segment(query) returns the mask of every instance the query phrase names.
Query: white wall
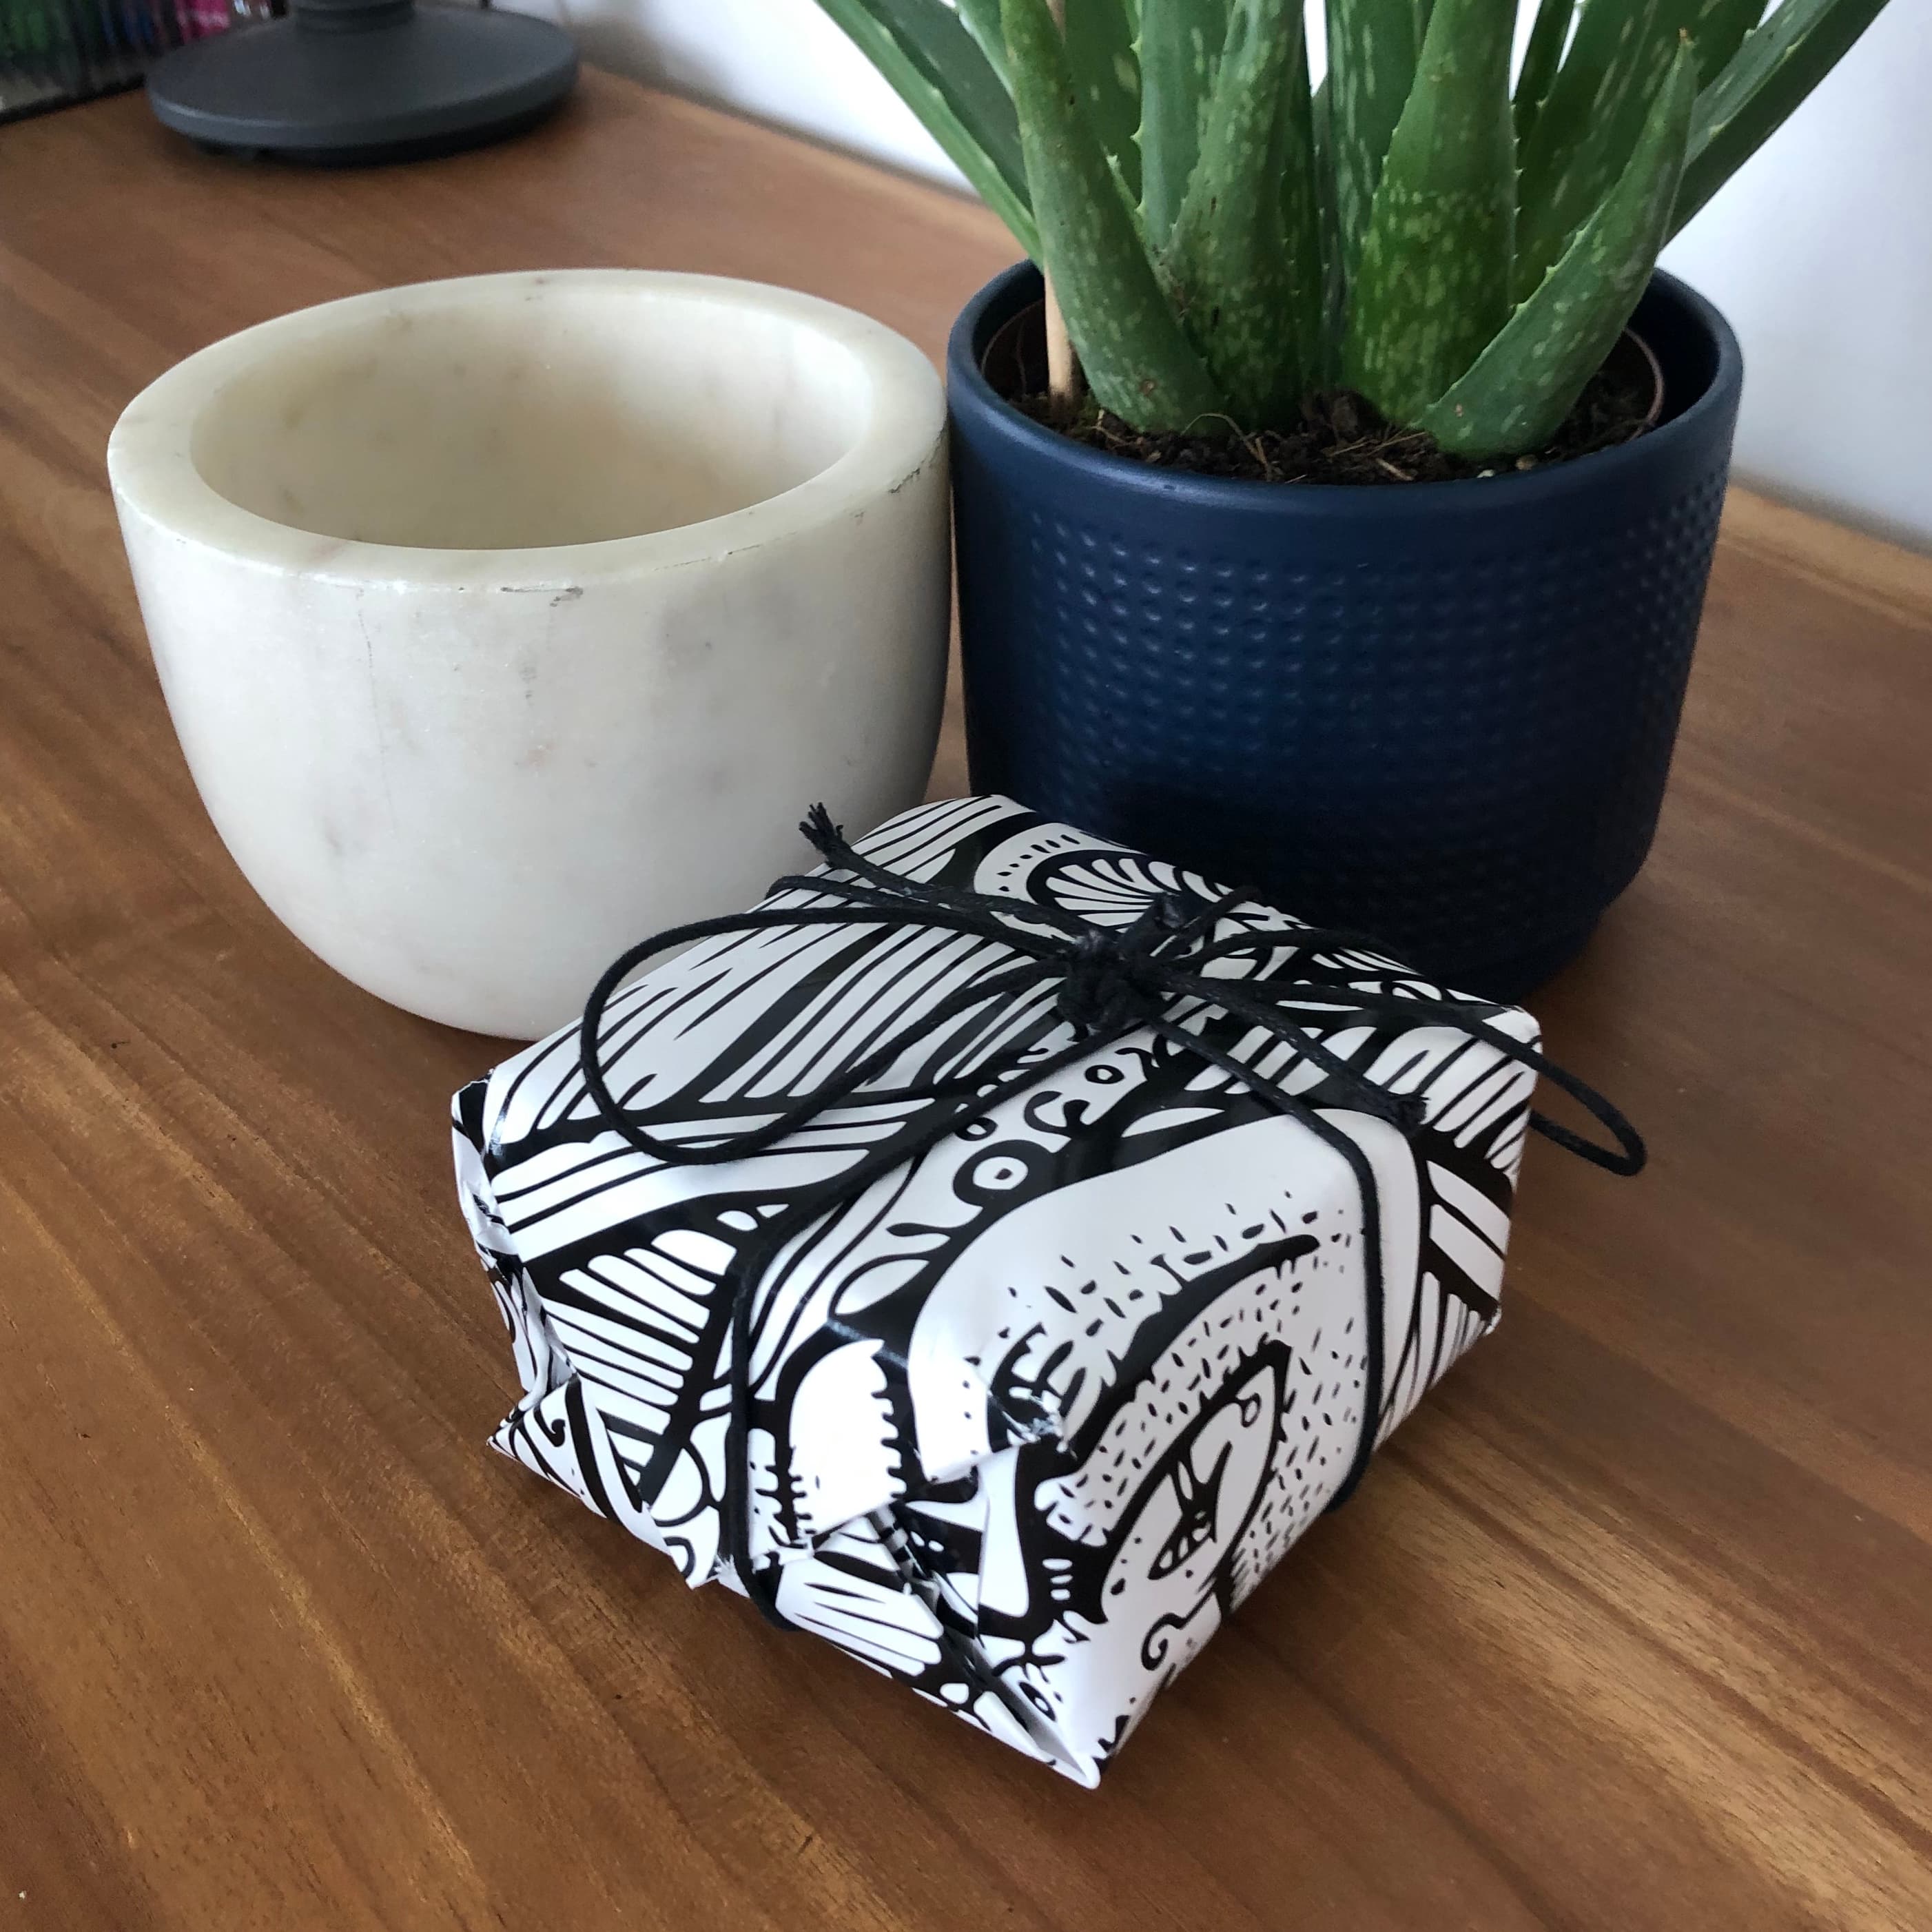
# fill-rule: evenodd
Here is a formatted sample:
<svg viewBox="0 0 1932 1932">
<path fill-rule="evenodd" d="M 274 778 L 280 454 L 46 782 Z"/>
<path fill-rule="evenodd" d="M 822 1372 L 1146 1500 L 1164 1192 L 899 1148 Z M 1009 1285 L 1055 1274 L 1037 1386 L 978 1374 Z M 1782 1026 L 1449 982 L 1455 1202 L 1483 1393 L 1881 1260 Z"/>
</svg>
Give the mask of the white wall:
<svg viewBox="0 0 1932 1932">
<path fill-rule="evenodd" d="M 1892 1 L 1823 84 L 1666 250 L 1664 263 L 1706 292 L 1729 316 L 1744 345 L 1748 375 L 1736 458 L 1740 475 L 1786 498 L 1932 550 L 1932 0 Z"/>
<path fill-rule="evenodd" d="M 1666 253 L 1666 264 L 1706 292 L 1729 315 L 1744 342 L 1748 375 L 1736 458 L 1740 476 L 1779 495 L 1932 550 L 1932 0 L 1890 0 L 1889 7 L 1825 84 Z M 957 181 L 922 128 L 812 0 L 521 0 L 568 18 L 590 58 L 911 169 Z"/>
<path fill-rule="evenodd" d="M 508 0 L 560 19 L 572 28 L 587 58 L 922 173 L 964 184 L 911 113 L 813 0 Z"/>
</svg>

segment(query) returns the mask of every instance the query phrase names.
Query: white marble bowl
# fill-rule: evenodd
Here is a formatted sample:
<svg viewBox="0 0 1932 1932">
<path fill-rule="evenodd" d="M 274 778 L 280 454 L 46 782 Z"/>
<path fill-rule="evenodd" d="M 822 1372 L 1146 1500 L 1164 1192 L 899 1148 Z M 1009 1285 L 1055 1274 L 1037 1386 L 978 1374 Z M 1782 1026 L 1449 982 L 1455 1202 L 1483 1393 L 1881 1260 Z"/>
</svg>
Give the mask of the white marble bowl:
<svg viewBox="0 0 1932 1932">
<path fill-rule="evenodd" d="M 794 826 L 818 799 L 856 832 L 918 800 L 934 748 L 945 673 L 950 571 L 943 392 L 925 357 L 898 334 L 856 314 L 784 290 L 698 276 L 601 269 L 449 280 L 352 298 L 266 322 L 191 356 L 136 398 L 113 431 L 108 464 L 144 620 L 173 720 L 202 796 L 232 854 L 272 909 L 318 955 L 372 993 L 428 1017 L 496 1035 L 535 1038 L 570 1017 L 611 956 L 662 926 L 746 906 L 808 853 Z"/>
</svg>

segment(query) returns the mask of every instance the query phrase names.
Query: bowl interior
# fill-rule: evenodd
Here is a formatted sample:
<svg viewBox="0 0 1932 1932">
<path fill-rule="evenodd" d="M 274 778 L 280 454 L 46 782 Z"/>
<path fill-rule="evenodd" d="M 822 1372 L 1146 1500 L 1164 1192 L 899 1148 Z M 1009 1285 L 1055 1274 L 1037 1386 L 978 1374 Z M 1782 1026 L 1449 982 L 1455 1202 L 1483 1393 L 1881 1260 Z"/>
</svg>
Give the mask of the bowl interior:
<svg viewBox="0 0 1932 1932">
<path fill-rule="evenodd" d="M 235 505 L 273 522 L 346 541 L 464 550 L 578 544 L 642 535 L 727 514 L 787 491 L 830 467 L 857 442 L 869 422 L 872 384 L 856 353 L 808 322 L 745 300 L 650 289 L 572 288 L 566 280 L 506 290 L 417 289 L 392 308 L 320 314 L 301 332 L 264 332 L 258 355 L 203 404 L 190 431 L 191 460 L 208 485 Z"/>
</svg>

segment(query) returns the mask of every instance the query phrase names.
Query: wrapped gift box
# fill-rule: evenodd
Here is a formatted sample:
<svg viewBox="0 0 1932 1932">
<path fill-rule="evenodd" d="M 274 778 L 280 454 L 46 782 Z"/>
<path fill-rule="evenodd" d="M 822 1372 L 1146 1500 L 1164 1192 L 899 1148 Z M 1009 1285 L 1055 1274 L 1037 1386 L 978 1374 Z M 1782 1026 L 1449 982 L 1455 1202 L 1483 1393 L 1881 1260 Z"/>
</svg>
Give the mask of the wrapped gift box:
<svg viewBox="0 0 1932 1932">
<path fill-rule="evenodd" d="M 1492 1324 L 1536 1059 L 1528 1014 L 1448 997 L 1385 959 L 1311 935 L 1287 915 L 994 797 L 922 807 L 859 842 L 868 865 L 934 886 L 1045 912 L 1046 962 L 947 910 L 902 919 L 873 886 L 854 903 L 825 868 L 614 992 L 590 1018 L 600 1100 L 573 1028 L 520 1052 L 457 1096 L 456 1142 L 462 1203 L 508 1322 L 524 1391 L 494 1444 L 667 1554 L 692 1585 L 717 1580 L 1090 1785 L 1150 1702 L 1458 1357 Z M 779 1112 L 883 1053 L 863 1083 L 770 1133 Z M 1250 1010 L 1167 989 L 1177 958 Z M 1120 969 L 1118 941 L 1158 932 L 1154 967 Z M 1304 1034 L 1253 1023 L 1264 997 Z"/>
</svg>

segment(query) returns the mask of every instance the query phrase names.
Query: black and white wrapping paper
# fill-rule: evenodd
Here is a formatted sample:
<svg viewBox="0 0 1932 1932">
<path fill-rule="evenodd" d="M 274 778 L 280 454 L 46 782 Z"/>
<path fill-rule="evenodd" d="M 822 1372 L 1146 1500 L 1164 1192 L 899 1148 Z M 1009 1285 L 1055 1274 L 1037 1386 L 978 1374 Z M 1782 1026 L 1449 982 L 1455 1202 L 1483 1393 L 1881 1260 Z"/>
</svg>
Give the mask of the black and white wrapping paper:
<svg viewBox="0 0 1932 1932">
<path fill-rule="evenodd" d="M 667 1554 L 690 1582 L 736 1585 L 722 1508 L 729 1485 L 745 1482 L 749 1552 L 782 1615 L 1088 1785 L 1174 1675 L 1342 1488 L 1366 1427 L 1382 1440 L 1492 1321 L 1534 1074 L 1490 1042 L 1432 1019 L 1330 1026 L 1322 1044 L 1378 1088 L 1418 1097 L 1412 1132 L 1363 1112 L 1333 1075 L 1226 1012 L 1183 1000 L 1180 1023 L 1316 1110 L 1366 1156 L 1379 1205 L 1382 1385 L 1366 1389 L 1364 1186 L 1338 1148 L 1175 1040 L 1142 1030 L 998 1095 L 968 1120 L 847 1196 L 835 1184 L 932 1103 L 908 1094 L 1029 1040 L 1039 1058 L 1070 1042 L 1048 988 L 925 1033 L 892 1073 L 751 1157 L 700 1167 L 656 1160 L 613 1131 L 587 1090 L 574 1028 L 520 1052 L 457 1096 L 456 1145 L 462 1204 L 508 1324 L 524 1391 L 494 1444 Z M 1012 957 L 973 933 L 884 923 L 766 929 L 705 940 L 626 987 L 602 1018 L 602 1061 L 610 1090 L 662 1139 L 699 1141 L 754 1125 Z M 1099 926 L 1126 926 L 1162 894 L 1211 902 L 1218 887 L 993 797 L 925 806 L 880 827 L 857 850 L 897 873 L 1065 909 Z M 726 1275 L 805 1193 L 830 1188 L 826 1210 L 765 1254 L 748 1277 L 749 1431 L 738 1469 L 728 1454 L 733 1328 Z M 1436 994 L 1386 960 L 1352 953 L 1331 963 L 1381 989 Z M 1282 937 L 1289 959 L 1297 921 L 1246 902 L 1230 921 Z M 1508 1008 L 1490 1027 L 1533 1045 L 1534 1021 Z"/>
</svg>

